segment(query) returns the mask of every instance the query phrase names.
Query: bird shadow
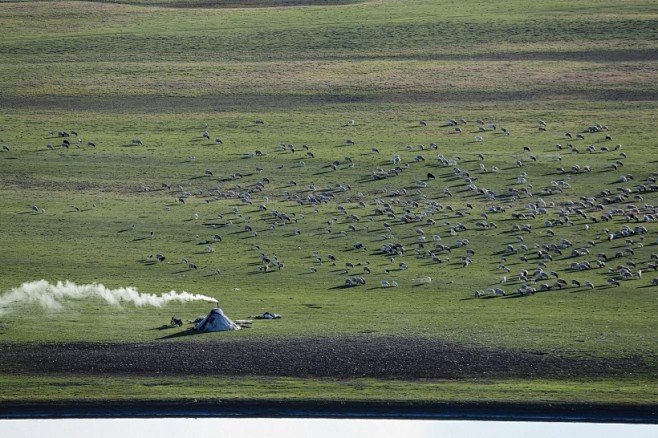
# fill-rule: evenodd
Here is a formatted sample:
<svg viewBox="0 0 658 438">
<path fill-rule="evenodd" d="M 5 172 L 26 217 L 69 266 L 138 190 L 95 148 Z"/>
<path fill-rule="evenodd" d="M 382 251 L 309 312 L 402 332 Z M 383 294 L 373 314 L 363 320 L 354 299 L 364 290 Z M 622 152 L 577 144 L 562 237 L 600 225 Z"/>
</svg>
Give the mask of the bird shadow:
<svg viewBox="0 0 658 438">
<path fill-rule="evenodd" d="M 156 330 L 160 331 L 167 330 L 173 329 L 178 327 L 176 326 L 169 325 L 167 324 L 160 325 L 162 326 L 149 329 L 147 329 L 151 331 Z"/>
<path fill-rule="evenodd" d="M 181 274 L 186 273 L 190 271 L 190 269 L 183 269 L 185 270 L 180 270 L 173 273 L 174 274 Z"/>
<path fill-rule="evenodd" d="M 505 299 L 509 299 L 522 298 L 530 296 L 531 295 L 525 295 L 516 293 L 518 294 L 513 294 L 503 296 L 502 298 Z M 496 297 L 495 295 L 494 298 Z"/>
<path fill-rule="evenodd" d="M 335 286 L 330 288 L 327 289 L 329 290 L 340 290 L 353 288 L 356 286 L 340 285 L 339 286 Z"/>
</svg>

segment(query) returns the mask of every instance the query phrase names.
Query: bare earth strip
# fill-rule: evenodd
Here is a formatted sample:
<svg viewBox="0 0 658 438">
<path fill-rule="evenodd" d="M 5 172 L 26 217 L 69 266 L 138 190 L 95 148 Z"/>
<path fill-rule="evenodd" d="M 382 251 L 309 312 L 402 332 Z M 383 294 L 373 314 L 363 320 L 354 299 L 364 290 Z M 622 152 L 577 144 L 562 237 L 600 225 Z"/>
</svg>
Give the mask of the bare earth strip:
<svg viewBox="0 0 658 438">
<path fill-rule="evenodd" d="M 7 374 L 62 376 L 162 376 L 252 376 L 315 378 L 368 378 L 410 380 L 421 379 L 572 378 L 602 378 L 646 371 L 648 367 L 642 359 L 630 357 L 611 360 L 566 358 L 553 353 L 508 351 L 469 347 L 431 340 L 402 337 L 363 337 L 344 338 L 302 338 L 282 340 L 223 340 L 170 342 L 164 341 L 135 344 L 98 343 L 0 344 L 0 369 Z M 16 400 L 0 404 L 0 418 L 121 417 L 166 417 L 177 416 L 200 417 L 267 417 L 489 419 L 654 423 L 658 421 L 658 406 L 578 403 L 454 402 L 342 401 L 300 400 L 164 401 L 147 400 L 125 401 L 84 401 L 40 402 Z M 185 331 L 167 337 L 183 336 L 193 332 Z"/>
<path fill-rule="evenodd" d="M 463 102 L 499 102 L 549 100 L 626 101 L 658 101 L 658 94 L 651 92 L 633 92 L 621 90 L 602 90 L 589 92 L 576 91 L 522 92 L 505 92 L 497 93 L 475 92 L 437 92 L 415 93 L 394 93 L 371 95 L 344 95 L 302 96 L 260 95 L 225 95 L 194 97 L 195 98 L 154 96 L 115 98 L 98 98 L 91 101 L 87 98 L 66 97 L 12 98 L 0 98 L 0 106 L 7 108 L 22 109 L 33 109 L 71 111 L 116 111 L 123 112 L 146 111 L 167 112 L 206 111 L 233 111 L 245 108 L 245 102 L 249 102 L 254 108 L 267 109 L 311 105 L 321 101 L 325 103 L 402 103 Z"/>
<path fill-rule="evenodd" d="M 214 340 L 203 342 L 154 342 L 135 344 L 89 343 L 59 343 L 32 345 L 0 344 L 0 368 L 5 373 L 50 375 L 106 375 L 183 376 L 188 375 L 211 376 L 273 376 L 307 378 L 372 378 L 409 380 L 427 378 L 438 379 L 493 378 L 560 378 L 617 376 L 647 370 L 646 364 L 640 358 L 598 359 L 578 359 L 562 357 L 553 353 L 508 351 L 469 347 L 430 340 L 401 337 L 353 337 L 349 338 L 308 338 L 280 340 Z"/>
</svg>

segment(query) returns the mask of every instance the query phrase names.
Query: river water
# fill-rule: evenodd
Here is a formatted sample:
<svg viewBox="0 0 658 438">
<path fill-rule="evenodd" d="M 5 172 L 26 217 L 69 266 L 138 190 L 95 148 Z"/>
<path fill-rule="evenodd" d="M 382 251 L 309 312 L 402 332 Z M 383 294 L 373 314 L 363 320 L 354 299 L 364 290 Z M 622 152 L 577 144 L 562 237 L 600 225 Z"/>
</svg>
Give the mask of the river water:
<svg viewBox="0 0 658 438">
<path fill-rule="evenodd" d="M 549 422 L 425 420 L 363 419 L 225 418 L 160 418 L 148 419 L 142 418 L 60 419 L 17 419 L 0 421 L 0 437 L 97 438 L 142 438 L 159 437 L 163 438 L 208 437 L 251 437 L 283 438 L 296 437 L 329 438 L 342 437 L 413 438 L 418 437 L 447 438 L 459 437 L 496 438 L 565 438 L 574 437 L 617 438 L 621 437 L 636 438 L 658 438 L 658 424 L 580 423 Z"/>
</svg>

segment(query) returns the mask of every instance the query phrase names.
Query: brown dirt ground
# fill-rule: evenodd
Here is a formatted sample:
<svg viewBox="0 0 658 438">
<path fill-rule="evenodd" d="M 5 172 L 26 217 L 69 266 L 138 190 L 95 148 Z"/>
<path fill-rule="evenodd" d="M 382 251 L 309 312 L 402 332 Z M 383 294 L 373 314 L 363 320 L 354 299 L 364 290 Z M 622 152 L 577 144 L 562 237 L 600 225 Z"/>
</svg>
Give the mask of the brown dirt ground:
<svg viewBox="0 0 658 438">
<path fill-rule="evenodd" d="M 276 376 L 299 377 L 408 379 L 525 378 L 565 378 L 618 376 L 647 370 L 650 366 L 640 359 L 631 357 L 615 359 L 578 359 L 545 352 L 525 352 L 468 347 L 432 340 L 403 337 L 378 337 L 356 336 L 345 338 L 306 338 L 271 340 L 233 340 L 229 339 L 162 341 L 133 344 L 109 343 L 53 343 L 28 345 L 14 344 L 0 344 L 0 369 L 5 373 L 51 375 L 85 375 L 178 376 L 188 375 L 211 376 Z"/>
<path fill-rule="evenodd" d="M 651 91 L 604 90 L 582 91 L 538 90 L 499 92 L 465 91 L 432 91 L 412 93 L 381 92 L 375 95 L 325 95 L 319 96 L 255 95 L 232 94 L 191 97 L 161 96 L 109 97 L 42 96 L 34 97 L 0 96 L 0 107 L 17 110 L 36 109 L 48 109 L 64 111 L 107 111 L 115 113 L 135 112 L 176 113 L 195 111 L 209 111 L 218 112 L 242 110 L 248 107 L 266 110 L 274 108 L 289 108 L 313 105 L 319 102 L 326 104 L 361 103 L 367 104 L 396 103 L 404 104 L 433 103 L 438 101 L 464 103 L 490 102 L 565 101 L 618 101 L 622 102 L 658 100 L 658 93 Z"/>
</svg>

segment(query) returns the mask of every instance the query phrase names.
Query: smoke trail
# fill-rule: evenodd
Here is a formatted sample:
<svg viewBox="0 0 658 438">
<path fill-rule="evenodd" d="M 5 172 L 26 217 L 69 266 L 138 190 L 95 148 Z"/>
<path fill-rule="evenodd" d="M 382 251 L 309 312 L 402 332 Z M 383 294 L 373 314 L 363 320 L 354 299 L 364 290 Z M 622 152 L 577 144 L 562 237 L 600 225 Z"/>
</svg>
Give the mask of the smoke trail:
<svg viewBox="0 0 658 438">
<path fill-rule="evenodd" d="M 55 284 L 51 284 L 45 280 L 40 280 L 25 283 L 0 296 L 0 315 L 9 312 L 12 305 L 21 303 L 28 304 L 37 304 L 47 310 L 57 310 L 63 307 L 62 302 L 68 300 L 78 300 L 96 297 L 101 298 L 111 305 L 119 306 L 123 303 L 131 303 L 137 306 L 152 306 L 159 307 L 171 302 L 177 302 L 204 301 L 217 303 L 217 299 L 203 295 L 190 293 L 186 291 L 180 292 L 172 291 L 159 295 L 138 292 L 134 287 L 110 289 L 101 284 L 94 284 L 77 285 L 70 281 L 63 282 L 59 281 Z"/>
</svg>

